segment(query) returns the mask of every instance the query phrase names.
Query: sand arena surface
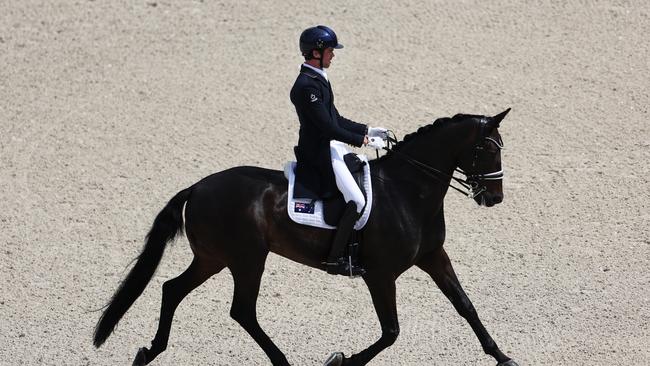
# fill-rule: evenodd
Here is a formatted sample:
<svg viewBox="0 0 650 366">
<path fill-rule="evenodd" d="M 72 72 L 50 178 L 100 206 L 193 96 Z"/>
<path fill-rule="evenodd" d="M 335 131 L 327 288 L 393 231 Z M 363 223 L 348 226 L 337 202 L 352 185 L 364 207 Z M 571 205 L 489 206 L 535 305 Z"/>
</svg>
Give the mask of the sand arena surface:
<svg viewBox="0 0 650 366">
<path fill-rule="evenodd" d="M 155 332 L 163 282 L 178 275 L 190 262 L 191 254 L 185 237 L 169 248 L 154 279 L 101 349 L 93 349 L 90 338 L 101 307 L 110 297 L 140 248 L 155 215 L 173 194 L 209 174 L 236 165 L 256 165 L 279 169 L 292 155 L 298 123 L 288 95 L 300 62 L 296 39 L 304 27 L 320 23 L 334 27 L 346 48 L 338 51 L 329 72 L 341 114 L 358 121 L 393 128 L 401 136 L 440 117 L 458 113 L 495 114 L 508 107 L 514 108 L 500 128 L 504 139 L 505 203 L 487 210 L 452 192 L 446 200 L 448 230 L 446 248 L 466 291 L 490 333 L 505 352 L 523 365 L 649 365 L 650 301 L 650 193 L 649 53 L 650 7 L 647 1 L 598 1 L 538 2 L 524 6 L 514 1 L 332 1 L 311 5 L 301 2 L 249 1 L 0 1 L 0 329 L 0 365 L 128 365 L 138 347 L 148 346 Z M 270 254 L 258 303 L 259 321 L 293 365 L 320 365 L 332 351 L 359 352 L 377 339 L 381 331 L 363 282 L 330 276 Z M 401 335 L 395 344 L 377 357 L 371 365 L 493 365 L 469 327 L 424 272 L 412 268 L 397 281 Z M 269 360 L 249 336 L 228 316 L 233 280 L 225 270 L 189 295 L 176 312 L 168 349 L 153 365 L 266 365 Z"/>
</svg>

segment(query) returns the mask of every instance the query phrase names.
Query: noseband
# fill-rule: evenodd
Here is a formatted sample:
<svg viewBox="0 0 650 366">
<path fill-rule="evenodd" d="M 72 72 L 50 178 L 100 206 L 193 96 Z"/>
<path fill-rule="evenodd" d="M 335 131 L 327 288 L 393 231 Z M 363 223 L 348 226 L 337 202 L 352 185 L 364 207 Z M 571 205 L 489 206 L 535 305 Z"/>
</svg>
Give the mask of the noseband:
<svg viewBox="0 0 650 366">
<path fill-rule="evenodd" d="M 454 171 L 465 176 L 465 179 L 450 175 L 417 160 L 399 151 L 392 150 L 392 144 L 398 143 L 393 131 L 388 131 L 393 135 L 388 137 L 388 146 L 383 149 L 389 153 L 394 154 L 414 166 L 427 175 L 441 182 L 446 184 L 453 189 L 470 198 L 473 199 L 487 190 L 486 186 L 480 182 L 499 180 L 503 179 L 504 175 L 503 169 L 494 172 L 482 173 L 474 173 L 466 172 L 459 168 Z M 499 150 L 505 149 L 503 143 L 488 136 L 484 136 L 487 120 L 483 119 L 479 122 L 481 130 L 478 135 L 477 141 L 474 147 L 474 155 L 472 163 L 472 169 L 476 168 L 479 152 L 484 150 L 484 142 L 488 141 L 494 143 Z M 457 187 L 451 183 L 451 179 L 457 182 L 462 188 Z M 447 184 L 446 180 L 450 181 Z"/>
<path fill-rule="evenodd" d="M 455 170 L 467 178 L 462 182 L 469 185 L 469 187 L 465 186 L 468 190 L 467 194 L 470 198 L 474 198 L 488 189 L 485 185 L 480 185 L 480 182 L 494 180 L 499 180 L 503 179 L 504 175 L 503 169 L 494 172 L 486 173 L 478 173 L 480 174 L 466 172 L 459 168 Z M 476 166 L 478 159 L 479 152 L 485 150 L 484 146 L 481 142 L 493 142 L 499 150 L 505 149 L 503 143 L 485 135 L 485 129 L 487 125 L 487 120 L 484 118 L 479 121 L 480 131 L 478 135 L 477 141 L 474 147 L 474 155 L 472 163 L 472 169 L 476 169 Z"/>
</svg>

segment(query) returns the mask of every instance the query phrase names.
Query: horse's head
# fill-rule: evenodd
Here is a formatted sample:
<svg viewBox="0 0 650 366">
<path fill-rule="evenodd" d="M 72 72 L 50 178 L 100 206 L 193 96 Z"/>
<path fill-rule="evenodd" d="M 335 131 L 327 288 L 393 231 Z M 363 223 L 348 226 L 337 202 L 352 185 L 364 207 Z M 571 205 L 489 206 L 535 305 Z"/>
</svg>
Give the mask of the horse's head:
<svg viewBox="0 0 650 366">
<path fill-rule="evenodd" d="M 467 177 L 467 183 L 471 185 L 474 199 L 479 205 L 484 205 L 489 207 L 502 202 L 503 198 L 502 181 L 503 173 L 501 162 L 501 151 L 503 148 L 503 143 L 498 130 L 500 123 L 510 110 L 509 108 L 503 112 L 493 117 L 476 116 L 472 117 L 476 126 L 476 134 L 473 134 L 473 143 L 469 144 L 470 148 L 464 150 L 461 154 L 458 161 L 458 167 Z"/>
</svg>

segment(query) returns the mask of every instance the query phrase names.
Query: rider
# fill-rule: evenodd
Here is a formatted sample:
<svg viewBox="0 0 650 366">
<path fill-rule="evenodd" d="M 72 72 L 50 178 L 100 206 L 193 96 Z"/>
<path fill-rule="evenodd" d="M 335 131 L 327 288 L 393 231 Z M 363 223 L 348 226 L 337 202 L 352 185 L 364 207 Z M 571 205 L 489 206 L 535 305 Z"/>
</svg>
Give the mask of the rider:
<svg viewBox="0 0 650 366">
<path fill-rule="evenodd" d="M 300 123 L 299 138 L 298 144 L 294 149 L 297 161 L 296 176 L 295 197 L 318 199 L 334 197 L 340 189 L 346 202 L 345 210 L 339 222 L 326 264 L 328 273 L 355 276 L 364 274 L 365 270 L 349 257 L 344 258 L 345 248 L 355 223 L 359 218 L 365 204 L 365 199 L 342 158 L 348 153 L 344 143 L 356 146 L 368 145 L 370 137 L 384 137 L 387 129 L 379 128 L 370 128 L 366 125 L 352 121 L 341 116 L 334 105 L 333 94 L 325 69 L 329 67 L 334 56 L 334 49 L 343 48 L 333 30 L 322 25 L 305 29 L 301 34 L 299 43 L 301 52 L 305 59 L 290 94 L 290 98 L 296 109 Z M 371 144 L 375 148 L 381 147 Z"/>
</svg>

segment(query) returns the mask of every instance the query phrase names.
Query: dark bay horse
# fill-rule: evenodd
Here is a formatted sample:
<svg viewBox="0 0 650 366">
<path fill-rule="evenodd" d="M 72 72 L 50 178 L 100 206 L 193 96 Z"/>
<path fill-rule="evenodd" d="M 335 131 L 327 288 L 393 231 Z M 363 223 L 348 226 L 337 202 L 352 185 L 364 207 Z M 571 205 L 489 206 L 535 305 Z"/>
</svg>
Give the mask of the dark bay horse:
<svg viewBox="0 0 650 366">
<path fill-rule="evenodd" d="M 384 156 L 370 162 L 373 179 L 373 200 L 376 204 L 364 229 L 359 258 L 367 271 L 363 278 L 368 288 L 381 325 L 381 337 L 366 349 L 349 357 L 340 352 L 332 354 L 325 365 L 365 365 L 383 350 L 394 343 L 399 333 L 395 281 L 405 271 L 415 265 L 427 273 L 471 326 L 486 353 L 494 357 L 500 366 L 513 366 L 517 364 L 500 350 L 483 325 L 458 280 L 443 246 L 445 235 L 443 200 L 453 179 L 460 181 L 479 205 L 492 206 L 502 201 L 501 139 L 497 127 L 509 110 L 495 116 L 457 115 L 451 118 L 443 118 L 408 135 Z M 273 365 L 290 365 L 285 356 L 259 325 L 256 315 L 256 302 L 267 255 L 272 252 L 308 266 L 325 270 L 324 262 L 333 238 L 333 231 L 296 224 L 289 219 L 287 211 L 287 181 L 282 172 L 255 167 L 236 167 L 207 177 L 176 194 L 156 217 L 143 249 L 134 266 L 119 287 L 98 322 L 94 336 L 94 346 L 101 346 L 129 308 L 144 290 L 156 270 L 168 242 L 184 229 L 195 257 L 188 268 L 179 276 L 164 283 L 159 326 L 150 348 L 140 348 L 133 365 L 147 365 L 166 349 L 175 310 L 184 297 L 210 277 L 228 267 L 234 279 L 234 295 L 230 314 L 253 338 L 264 351 Z M 467 178 L 461 181 L 452 175 L 457 169 Z"/>
</svg>

